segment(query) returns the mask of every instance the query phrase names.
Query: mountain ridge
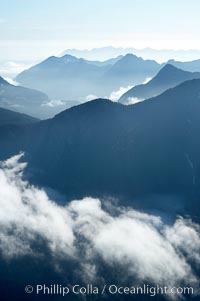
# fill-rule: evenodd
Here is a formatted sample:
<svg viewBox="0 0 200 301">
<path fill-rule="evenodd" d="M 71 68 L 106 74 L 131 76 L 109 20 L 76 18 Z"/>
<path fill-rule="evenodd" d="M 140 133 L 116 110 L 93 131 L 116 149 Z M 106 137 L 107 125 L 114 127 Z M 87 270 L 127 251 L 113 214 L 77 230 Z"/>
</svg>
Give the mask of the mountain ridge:
<svg viewBox="0 0 200 301">
<path fill-rule="evenodd" d="M 143 84 L 136 86 L 129 90 L 120 97 L 119 102 L 121 102 L 125 104 L 129 104 L 131 102 L 131 98 L 135 99 L 141 99 L 141 100 L 156 96 L 162 93 L 167 90 L 176 86 L 185 81 L 197 78 L 200 78 L 200 72 L 191 72 L 180 69 L 170 64 L 167 64 L 149 81 L 145 84 Z"/>
<path fill-rule="evenodd" d="M 28 88 L 21 86 L 16 86 L 9 83 L 4 79 L 0 76 L 0 106 L 6 109 L 7 109 L 32 116 L 36 118 L 43 118 L 43 114 L 44 108 L 43 110 L 42 105 L 49 102 L 50 101 L 47 95 L 44 93 L 40 91 L 33 89 Z"/>
<path fill-rule="evenodd" d="M 39 121 L 39 119 L 35 118 L 25 114 L 16 112 L 2 108 L 0 106 L 0 126 L 11 125 L 22 125 L 31 124 Z"/>
<path fill-rule="evenodd" d="M 34 88 L 43 91 L 53 99 L 75 99 L 85 101 L 89 95 L 96 95 L 96 97 L 105 97 L 105 95 L 109 95 L 114 91 L 122 86 L 126 86 L 143 82 L 149 76 L 155 74 L 160 67 L 160 65 L 154 61 L 150 60 L 144 60 L 134 55 L 130 54 L 114 59 L 110 65 L 108 60 L 108 64 L 97 62 L 88 61 L 84 59 L 71 56 L 68 54 L 62 57 L 51 57 L 28 69 L 19 74 L 15 79 L 19 83 L 30 88 Z"/>
<path fill-rule="evenodd" d="M 5 135 L 5 129 L 0 129 L 0 136 L 2 143 L 0 154 L 1 160 L 22 150 L 25 151 L 25 159 L 28 163 L 28 173 L 34 183 L 57 190 L 70 198 L 76 199 L 88 195 L 95 197 L 109 196 L 131 200 L 133 206 L 140 207 L 139 199 L 148 196 L 149 204 L 144 201 L 144 207 L 153 206 L 167 206 L 168 202 L 154 204 L 158 199 L 153 195 L 164 196 L 168 201 L 171 195 L 177 198 L 184 197 L 181 208 L 176 209 L 185 213 L 186 207 L 189 212 L 194 209 L 193 214 L 200 206 L 196 202 L 200 193 L 200 164 L 199 160 L 200 144 L 198 139 L 200 124 L 199 116 L 200 110 L 200 79 L 194 79 L 183 83 L 162 93 L 162 94 L 135 105 L 127 106 L 104 99 L 98 99 L 69 109 L 48 120 L 43 121 L 24 128 L 12 127 Z M 18 136 L 17 142 L 12 140 L 13 133 Z"/>
<path fill-rule="evenodd" d="M 200 59 L 198 59 L 190 61 L 177 61 L 173 59 L 170 60 L 169 59 L 167 63 L 169 63 L 175 66 L 176 67 L 186 71 L 193 72 L 200 72 Z"/>
</svg>

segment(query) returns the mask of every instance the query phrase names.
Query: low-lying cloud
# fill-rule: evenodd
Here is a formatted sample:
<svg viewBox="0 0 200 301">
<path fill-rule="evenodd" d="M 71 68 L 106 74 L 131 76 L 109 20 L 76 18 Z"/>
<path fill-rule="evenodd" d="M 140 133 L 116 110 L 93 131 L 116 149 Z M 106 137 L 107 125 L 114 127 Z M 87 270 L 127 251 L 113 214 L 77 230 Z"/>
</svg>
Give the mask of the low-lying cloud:
<svg viewBox="0 0 200 301">
<path fill-rule="evenodd" d="M 120 98 L 121 96 L 134 87 L 134 85 L 129 85 L 125 87 L 120 87 L 119 89 L 112 92 L 111 93 L 107 98 L 115 102 L 117 102 Z M 135 97 L 129 97 L 128 101 L 124 104 L 127 104 L 125 105 L 134 104 L 143 100 L 144 99 L 140 99 Z M 153 78 L 150 77 L 146 78 L 144 82 L 141 84 L 145 84 L 149 82 L 149 81 Z"/>
<path fill-rule="evenodd" d="M 126 87 L 121 87 L 117 90 L 112 92 L 110 95 L 111 96 L 108 96 L 109 99 L 115 102 L 117 102 L 122 95 L 132 88 L 133 88 L 133 85 L 130 85 Z"/>
<path fill-rule="evenodd" d="M 84 100 L 83 98 L 82 101 L 86 102 L 85 101 L 87 102 L 98 98 L 99 97 L 93 94 L 90 94 L 86 96 Z"/>
<path fill-rule="evenodd" d="M 8 77 L 4 77 L 5 80 L 12 85 L 17 86 L 19 86 L 19 83 L 11 78 Z"/>
<path fill-rule="evenodd" d="M 66 106 L 66 101 L 60 100 L 49 100 L 51 101 L 42 104 L 43 107 L 50 107 L 52 108 L 62 106 Z"/>
<path fill-rule="evenodd" d="M 2 76 L 9 79 L 13 78 L 18 74 L 25 70 L 26 69 L 30 68 L 31 66 L 30 64 L 14 62 L 12 61 L 8 61 L 6 62 L 2 62 L 0 65 L 0 72 L 1 76 Z"/>
<path fill-rule="evenodd" d="M 199 268 L 200 258 L 200 228 L 190 220 L 179 217 L 172 226 L 165 224 L 160 217 L 140 212 L 128 207 L 118 207 L 110 203 L 88 197 L 81 200 L 74 200 L 64 206 L 60 206 L 50 199 L 44 191 L 30 184 L 22 179 L 23 173 L 27 163 L 19 163 L 23 154 L 19 154 L 1 163 L 0 170 L 0 250 L 3 257 L 9 259 L 33 254 L 32 243 L 40 237 L 45 241 L 48 248 L 55 258 L 64 258 L 76 260 L 83 272 L 83 277 L 89 276 L 94 279 L 98 279 L 98 257 L 113 274 L 117 266 L 124 272 L 122 281 L 126 281 L 131 277 L 138 281 L 148 281 L 156 284 L 172 286 L 179 285 L 183 283 L 195 285 L 199 282 L 195 271 Z"/>
<path fill-rule="evenodd" d="M 126 101 L 125 105 L 129 105 L 139 103 L 137 102 L 141 102 L 145 99 L 141 99 L 136 97 L 128 97 L 127 101 Z"/>
</svg>

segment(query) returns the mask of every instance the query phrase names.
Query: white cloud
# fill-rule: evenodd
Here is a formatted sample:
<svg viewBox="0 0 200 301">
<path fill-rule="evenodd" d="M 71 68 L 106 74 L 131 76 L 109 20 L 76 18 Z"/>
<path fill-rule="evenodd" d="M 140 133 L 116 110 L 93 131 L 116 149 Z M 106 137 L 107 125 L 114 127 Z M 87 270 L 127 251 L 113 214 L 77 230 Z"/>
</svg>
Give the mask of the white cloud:
<svg viewBox="0 0 200 301">
<path fill-rule="evenodd" d="M 188 259 L 196 260 L 199 264 L 200 262 L 200 252 L 199 254 L 200 246 L 199 234 L 200 232 L 200 226 L 195 224 L 193 224 L 191 220 L 187 220 L 187 221 L 182 218 L 179 218 L 175 223 L 173 228 L 167 227 L 165 233 L 166 237 L 168 238 L 175 247 L 180 249 L 186 254 L 187 254 Z"/>
<path fill-rule="evenodd" d="M 145 81 L 142 83 L 144 84 L 148 83 L 152 78 L 153 77 L 147 77 Z"/>
<path fill-rule="evenodd" d="M 87 95 L 85 99 L 85 101 L 90 101 L 98 98 L 99 97 L 93 94 L 89 94 L 91 95 Z"/>
<path fill-rule="evenodd" d="M 109 99 L 115 102 L 118 101 L 121 96 L 125 93 L 132 88 L 134 87 L 130 85 L 126 87 L 121 87 L 117 90 L 112 92 L 110 95 L 111 96 L 108 96 Z"/>
<path fill-rule="evenodd" d="M 26 165 L 25 163 L 18 163 L 18 161 L 22 155 L 18 155 L 4 162 L 0 171 L 0 202 L 1 206 L 0 217 L 0 225 L 2 230 L 0 236 L 4 243 L 0 247 L 7 257 L 9 254 L 10 256 L 25 253 L 30 249 L 30 242 L 35 239 L 37 235 L 39 235 L 47 240 L 49 246 L 52 251 L 58 250 L 72 254 L 73 240 L 74 238 L 70 224 L 70 217 L 67 211 L 50 201 L 45 193 L 41 190 L 39 190 L 25 182 L 21 178 L 22 172 Z M 12 235 L 6 234 L 10 231 Z"/>
<path fill-rule="evenodd" d="M 146 218 L 128 217 L 126 213 L 115 219 L 108 224 L 103 226 L 100 233 L 95 238 L 95 245 L 108 263 L 115 265 L 115 262 L 120 262 L 125 265 L 129 275 L 136 275 L 138 280 L 146 280 L 157 283 L 164 284 L 166 283 L 171 286 L 180 281 L 189 277 L 192 279 L 190 267 L 179 255 L 173 247 L 170 241 L 166 239 L 166 237 L 159 233 L 160 226 L 159 228 L 152 222 L 147 222 Z M 161 232 L 163 226 L 161 224 Z"/>
<path fill-rule="evenodd" d="M 120 281 L 125 281 L 131 277 L 138 281 L 148 281 L 160 285 L 176 286 L 182 283 L 193 285 L 198 284 L 198 279 L 193 270 L 193 265 L 199 268 L 200 258 L 200 227 L 188 220 L 179 217 L 173 225 L 165 225 L 160 217 L 142 213 L 131 208 L 119 207 L 109 204 L 109 211 L 105 202 L 103 208 L 100 200 L 87 197 L 82 200 L 72 201 L 65 206 L 61 206 L 50 200 L 44 191 L 33 186 L 21 179 L 27 163 L 18 163 L 23 154 L 19 154 L 1 163 L 0 174 L 0 250 L 5 257 L 23 256 L 28 253 L 32 255 L 32 242 L 37 240 L 38 236 L 44 239 L 55 258 L 61 255 L 67 258 L 75 258 L 83 272 L 84 277 L 98 277 L 98 257 L 102 258 L 108 269 L 113 272 L 117 265 L 124 273 L 124 278 Z M 85 256 L 79 257 L 81 250 Z"/>
<path fill-rule="evenodd" d="M 119 100 L 119 98 L 129 90 L 133 88 L 135 86 L 133 85 L 129 85 L 126 87 L 120 87 L 118 90 L 111 92 L 110 96 L 108 96 L 109 99 L 115 102 Z M 128 102 L 124 104 L 133 104 L 138 102 L 141 101 L 143 101 L 138 98 L 134 97 L 130 97 L 128 100 Z M 141 84 L 145 84 L 149 82 L 152 78 L 150 77 L 146 78 L 145 81 Z"/>
<path fill-rule="evenodd" d="M 11 78 L 9 77 L 14 77 L 18 74 L 25 70 L 26 69 L 30 68 L 32 66 L 29 64 L 22 63 L 18 63 L 11 61 L 7 61 L 9 62 L 5 62 L 0 65 L 0 75 L 2 75 L 4 77 Z"/>
<path fill-rule="evenodd" d="M 50 100 L 49 102 L 45 103 L 42 104 L 42 106 L 52 107 L 53 109 L 53 107 L 62 106 L 66 105 L 66 102 L 62 100 Z"/>
<path fill-rule="evenodd" d="M 5 80 L 12 85 L 17 86 L 20 84 L 16 81 L 15 81 L 12 79 L 8 77 L 4 77 Z"/>
<path fill-rule="evenodd" d="M 141 102 L 145 99 L 141 99 L 136 97 L 128 97 L 127 102 L 126 101 L 125 105 L 129 105 L 139 103 L 137 102 Z"/>
</svg>

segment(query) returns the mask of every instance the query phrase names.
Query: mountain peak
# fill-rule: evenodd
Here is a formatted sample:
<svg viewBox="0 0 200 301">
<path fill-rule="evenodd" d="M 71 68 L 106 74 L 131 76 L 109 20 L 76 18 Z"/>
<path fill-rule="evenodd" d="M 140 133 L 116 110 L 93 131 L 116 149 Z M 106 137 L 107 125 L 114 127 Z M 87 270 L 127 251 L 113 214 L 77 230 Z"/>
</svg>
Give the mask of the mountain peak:
<svg viewBox="0 0 200 301">
<path fill-rule="evenodd" d="M 162 93 L 168 89 L 172 88 L 178 85 L 183 82 L 197 78 L 199 79 L 200 77 L 200 72 L 193 72 L 185 71 L 174 66 L 170 64 L 167 64 L 163 66 L 163 68 L 157 73 L 158 74 L 145 84 L 141 84 L 132 88 L 122 95 L 120 99 L 119 98 L 119 102 L 124 103 L 129 103 L 130 99 L 134 98 L 142 100 L 156 96 Z"/>
<path fill-rule="evenodd" d="M 131 53 L 127 53 L 124 57 L 131 58 L 135 57 L 133 58 L 139 58 L 137 56 Z"/>
<path fill-rule="evenodd" d="M 78 114 L 81 116 L 92 116 L 95 114 L 101 114 L 101 112 L 106 112 L 108 113 L 112 108 L 118 106 L 116 107 L 122 106 L 121 104 L 112 102 L 111 100 L 104 98 L 99 98 L 92 100 L 72 107 L 64 111 L 63 111 L 55 116 L 54 119 L 63 119 L 61 120 L 65 119 L 66 116 L 68 116 L 73 113 L 74 115 Z"/>
<path fill-rule="evenodd" d="M 126 60 L 141 60 L 141 58 L 131 53 L 127 53 L 126 55 L 122 57 L 122 61 L 123 59 Z"/>
<path fill-rule="evenodd" d="M 91 101 L 86 102 L 88 103 L 112 103 L 112 101 L 106 98 L 97 98 Z"/>
<path fill-rule="evenodd" d="M 60 60 L 64 61 L 65 63 L 70 62 L 75 62 L 81 60 L 76 57 L 68 54 L 67 54 L 65 55 L 61 57 L 60 56 Z"/>
<path fill-rule="evenodd" d="M 168 64 L 175 62 L 175 60 L 173 59 L 171 59 L 167 61 L 167 65 Z"/>
<path fill-rule="evenodd" d="M 51 56 L 49 57 L 44 61 L 49 61 L 57 59 L 57 57 L 55 56 Z"/>
<path fill-rule="evenodd" d="M 158 73 L 155 77 L 155 79 L 162 79 L 162 78 L 166 80 L 168 79 L 169 81 L 169 77 L 176 76 L 174 77 L 190 74 L 190 72 L 182 70 L 183 69 L 178 68 L 173 65 L 168 63 L 168 64 L 165 65 Z"/>
<path fill-rule="evenodd" d="M 161 70 L 165 71 L 164 70 L 166 71 L 167 70 L 178 70 L 176 69 L 180 70 L 180 69 L 169 63 L 168 63 L 165 65 L 164 66 Z"/>
</svg>

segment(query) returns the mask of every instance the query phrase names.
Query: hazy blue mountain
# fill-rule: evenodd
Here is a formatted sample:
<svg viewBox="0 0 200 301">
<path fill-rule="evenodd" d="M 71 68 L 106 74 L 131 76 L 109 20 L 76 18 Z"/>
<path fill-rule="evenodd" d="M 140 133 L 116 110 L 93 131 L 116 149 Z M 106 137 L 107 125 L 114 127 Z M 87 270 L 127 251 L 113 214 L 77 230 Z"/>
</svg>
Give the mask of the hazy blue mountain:
<svg viewBox="0 0 200 301">
<path fill-rule="evenodd" d="M 126 55 L 127 53 L 131 53 L 141 57 L 144 59 L 152 59 L 157 61 L 162 62 L 166 61 L 170 59 L 174 59 L 178 60 L 185 61 L 192 59 L 198 59 L 200 56 L 200 50 L 191 49 L 189 50 L 185 50 L 163 49 L 155 49 L 147 47 L 142 49 L 138 49 L 133 47 L 126 48 L 118 47 L 106 46 L 108 47 L 102 47 L 90 49 L 82 49 L 84 50 L 76 49 L 68 49 L 62 52 L 61 55 L 69 54 L 77 57 L 81 57 L 90 60 L 104 60 L 121 55 Z"/>
<path fill-rule="evenodd" d="M 0 107 L 2 107 L 15 111 L 33 116 L 39 118 L 43 118 L 43 110 L 41 106 L 43 104 L 49 102 L 49 99 L 47 95 L 39 91 L 34 90 L 19 86 L 15 86 L 10 84 L 1 77 L 0 78 Z"/>
<path fill-rule="evenodd" d="M 181 62 L 183 61 L 176 61 L 172 59 L 167 62 L 169 64 L 171 64 L 178 68 L 188 71 L 193 72 L 200 72 L 200 59 L 195 60 L 191 61 Z"/>
<path fill-rule="evenodd" d="M 107 71 L 105 75 L 107 83 L 111 82 L 116 85 L 121 86 L 126 86 L 136 84 L 143 82 L 148 78 L 154 76 L 160 68 L 160 65 L 156 62 L 152 60 L 144 60 L 140 57 L 138 57 L 132 54 L 128 54 L 123 57 L 117 62 Z"/>
<path fill-rule="evenodd" d="M 154 61 L 144 60 L 133 55 L 130 54 L 123 57 L 112 60 L 111 63 L 106 62 L 105 64 L 95 62 L 91 62 L 68 55 L 61 57 L 51 57 L 37 65 L 34 66 L 29 69 L 24 71 L 16 77 L 16 81 L 27 87 L 37 89 L 45 92 L 53 99 L 75 99 L 85 101 L 88 95 L 95 95 L 103 97 L 103 96 L 108 95 L 115 90 L 120 88 L 122 86 L 126 86 L 143 82 L 147 77 L 152 76 L 157 72 L 160 67 L 160 65 Z"/>
<path fill-rule="evenodd" d="M 95 65 L 97 64 L 89 63 L 83 59 L 79 59 L 70 55 L 66 55 L 62 57 L 50 57 L 44 61 L 39 64 L 34 66 L 18 75 L 16 78 L 17 81 L 27 87 L 36 89 L 41 90 L 48 94 L 51 98 L 56 99 L 76 99 L 83 98 L 90 94 L 101 93 L 99 92 L 103 89 L 97 85 L 97 81 L 102 75 L 105 71 L 111 65 L 99 66 Z"/>
<path fill-rule="evenodd" d="M 121 55 L 125 55 L 130 52 L 130 48 L 122 48 L 120 47 L 118 48 L 110 46 L 106 46 L 108 47 L 102 47 L 90 49 L 82 49 L 84 50 L 76 49 L 68 49 L 64 50 L 61 54 L 61 56 L 68 54 L 76 57 L 83 58 L 88 60 L 92 60 L 105 61 L 110 59 L 114 57 L 117 57 Z"/>
<path fill-rule="evenodd" d="M 131 98 L 146 99 L 160 94 L 167 90 L 167 89 L 172 88 L 181 83 L 187 80 L 193 79 L 200 78 L 200 73 L 198 72 L 192 72 L 184 71 L 173 66 L 174 65 L 167 64 L 161 69 L 155 77 L 145 84 L 138 85 L 129 90 L 120 97 L 119 102 L 126 104 L 132 103 L 131 102 Z"/>
<path fill-rule="evenodd" d="M 70 198 L 79 198 L 86 195 L 93 196 L 103 196 L 108 195 L 126 198 L 136 206 L 140 206 L 140 199 L 143 198 L 142 204 L 143 208 L 148 206 L 155 208 L 165 207 L 178 212 L 186 210 L 196 214 L 199 210 L 200 174 L 200 162 L 199 158 L 200 148 L 199 136 L 200 122 L 199 116 L 200 112 L 200 80 L 190 80 L 158 96 L 132 106 L 127 106 L 104 99 L 98 99 L 69 109 L 57 115 L 53 118 L 22 129 L 14 126 L 8 130 L 0 128 L 0 137 L 1 143 L 0 158 L 5 158 L 22 150 L 26 151 L 26 159 L 29 163 L 29 174 L 37 184 L 50 187 L 64 193 Z M 13 141 L 13 135 L 17 135 L 18 139 Z"/>
<path fill-rule="evenodd" d="M 93 64 L 98 66 L 113 65 L 123 57 L 124 56 L 120 55 L 114 58 L 109 59 L 104 61 L 97 61 L 87 60 L 88 63 Z"/>
<path fill-rule="evenodd" d="M 39 120 L 35 118 L 25 114 L 20 114 L 22 113 L 15 112 L 2 108 L 0 108 L 0 126 L 9 125 L 19 125 L 35 123 L 35 122 L 39 121 Z"/>
</svg>

